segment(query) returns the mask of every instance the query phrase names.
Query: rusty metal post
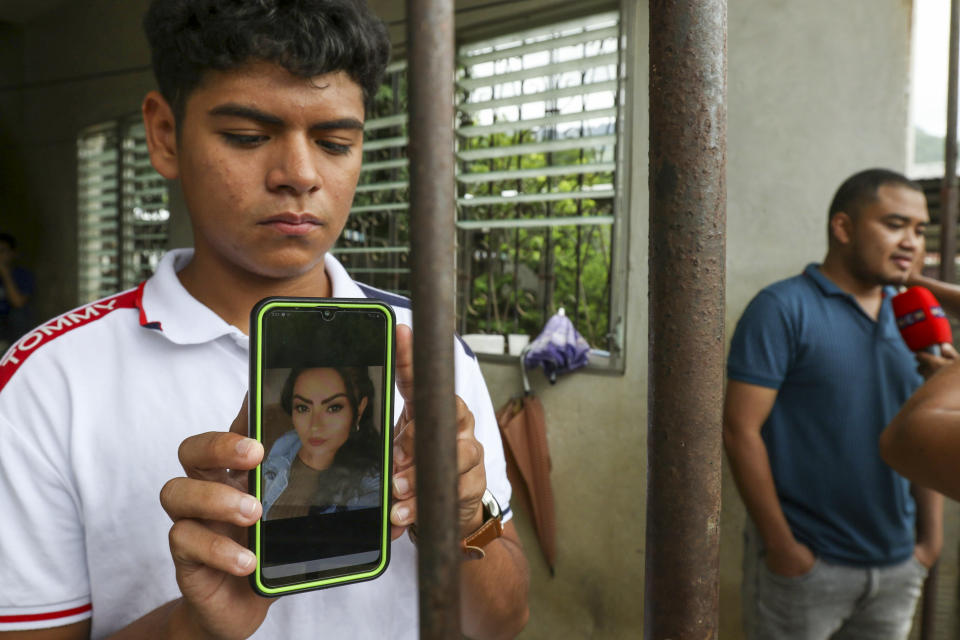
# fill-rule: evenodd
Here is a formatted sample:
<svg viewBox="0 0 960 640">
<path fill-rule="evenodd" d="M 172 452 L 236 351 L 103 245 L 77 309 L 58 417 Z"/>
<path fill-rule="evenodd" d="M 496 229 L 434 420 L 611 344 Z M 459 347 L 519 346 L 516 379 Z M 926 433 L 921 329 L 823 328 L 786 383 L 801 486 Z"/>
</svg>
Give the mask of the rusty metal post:
<svg viewBox="0 0 960 640">
<path fill-rule="evenodd" d="M 950 36 L 949 47 L 947 127 L 945 142 L 944 177 L 941 191 L 940 275 L 940 279 L 946 282 L 954 282 L 956 278 L 955 260 L 957 247 L 956 230 L 958 211 L 958 199 L 957 160 L 958 147 L 957 143 L 958 123 L 958 41 L 960 41 L 960 0 L 951 0 Z"/>
<path fill-rule="evenodd" d="M 941 200 L 940 261 L 939 273 L 940 279 L 946 282 L 956 282 L 955 262 L 957 247 L 956 227 L 960 202 L 960 190 L 957 177 L 958 133 L 958 80 L 960 44 L 960 0 L 951 0 L 948 67 L 947 125 L 945 138 L 944 175 L 941 187 Z M 939 571 L 939 562 L 933 565 L 924 583 L 921 605 L 920 640 L 931 640 L 935 635 L 936 606 Z"/>
<path fill-rule="evenodd" d="M 421 639 L 460 638 L 459 583 L 460 572 L 459 533 L 457 502 L 456 423 L 454 376 L 455 287 L 454 283 L 455 211 L 454 136 L 453 132 L 454 26 L 453 0 L 407 0 L 409 115 L 411 282 L 415 336 L 414 360 L 418 513 L 418 559 Z"/>
<path fill-rule="evenodd" d="M 650 104 L 649 359 L 645 615 L 645 639 L 654 640 L 708 639 L 717 637 L 719 596 L 719 539 L 725 294 L 726 0 L 650 0 Z"/>
</svg>

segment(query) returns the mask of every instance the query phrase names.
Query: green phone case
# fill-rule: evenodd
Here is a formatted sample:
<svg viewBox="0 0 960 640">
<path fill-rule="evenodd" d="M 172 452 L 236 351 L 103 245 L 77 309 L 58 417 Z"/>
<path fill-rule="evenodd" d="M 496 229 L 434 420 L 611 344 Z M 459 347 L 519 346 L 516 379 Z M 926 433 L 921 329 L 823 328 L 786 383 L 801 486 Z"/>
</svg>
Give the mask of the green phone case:
<svg viewBox="0 0 960 640">
<path fill-rule="evenodd" d="M 374 568 L 366 567 L 361 571 L 351 572 L 279 586 L 268 585 L 263 573 L 263 516 L 249 529 L 248 546 L 257 556 L 257 568 L 250 576 L 250 583 L 254 590 L 262 596 L 273 597 L 374 579 L 382 574 L 388 566 L 390 551 L 390 533 L 389 512 L 391 496 L 390 483 L 392 472 L 392 442 L 396 319 L 393 310 L 388 304 L 372 299 L 347 299 L 272 297 L 260 301 L 251 311 L 250 338 L 250 390 L 248 398 L 249 422 L 249 436 L 264 442 L 261 410 L 263 375 L 263 322 L 266 314 L 277 310 L 366 310 L 383 314 L 385 318 L 384 380 L 382 390 L 382 471 L 379 544 L 379 560 Z M 262 463 L 250 472 L 248 489 L 258 500 L 263 501 Z"/>
</svg>

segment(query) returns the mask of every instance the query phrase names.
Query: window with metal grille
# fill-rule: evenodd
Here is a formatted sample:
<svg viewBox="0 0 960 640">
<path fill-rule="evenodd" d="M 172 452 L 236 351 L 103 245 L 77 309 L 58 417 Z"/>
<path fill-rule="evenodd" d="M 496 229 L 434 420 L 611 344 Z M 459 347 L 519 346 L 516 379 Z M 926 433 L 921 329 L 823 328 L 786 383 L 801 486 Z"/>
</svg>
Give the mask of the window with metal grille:
<svg viewBox="0 0 960 640">
<path fill-rule="evenodd" d="M 407 114 L 406 64 L 398 61 L 387 68 L 386 80 L 376 96 L 366 118 L 362 169 L 349 219 L 336 247 L 333 251 L 356 279 L 405 295 L 409 294 L 408 184 L 407 135 Z"/>
<path fill-rule="evenodd" d="M 617 152 L 621 132 L 621 32 L 618 13 L 606 13 L 459 47 L 456 83 L 458 278 L 458 330 L 462 333 L 524 334 L 535 337 L 551 315 L 562 308 L 593 347 L 611 354 L 597 361 L 616 367 L 622 363 L 620 332 L 623 278 L 615 263 L 615 236 L 625 215 L 620 179 L 627 174 Z M 394 63 L 367 119 L 363 169 L 350 220 L 335 252 L 357 278 L 404 294 L 409 289 L 406 85 L 405 64 Z"/>
<path fill-rule="evenodd" d="M 165 180 L 155 172 L 150 163 L 143 124 L 138 115 L 85 128 L 78 136 L 78 295 L 80 303 L 88 302 L 136 285 L 152 274 L 166 248 L 169 216 L 168 193 Z"/>
</svg>

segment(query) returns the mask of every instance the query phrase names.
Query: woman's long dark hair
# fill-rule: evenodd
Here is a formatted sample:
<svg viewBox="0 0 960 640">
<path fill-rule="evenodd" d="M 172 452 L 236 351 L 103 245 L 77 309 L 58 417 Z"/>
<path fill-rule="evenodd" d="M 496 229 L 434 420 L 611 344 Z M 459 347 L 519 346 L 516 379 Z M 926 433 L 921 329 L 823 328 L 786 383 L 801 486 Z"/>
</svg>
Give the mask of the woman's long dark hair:
<svg viewBox="0 0 960 640">
<path fill-rule="evenodd" d="M 344 486 L 348 488 L 345 498 L 355 497 L 359 491 L 359 485 L 356 481 L 357 475 L 367 475 L 378 474 L 381 457 L 380 435 L 374 421 L 374 386 L 366 367 L 299 367 L 291 370 L 281 391 L 281 405 L 286 414 L 292 416 L 292 400 L 294 387 L 297 379 L 305 371 L 315 369 L 326 368 L 335 370 L 344 383 L 348 402 L 352 409 L 355 421 L 359 419 L 359 428 L 351 428 L 347 441 L 336 452 L 330 471 L 336 474 L 333 483 L 343 474 Z M 359 404 L 363 398 L 367 398 L 367 404 L 361 416 L 357 417 Z"/>
</svg>

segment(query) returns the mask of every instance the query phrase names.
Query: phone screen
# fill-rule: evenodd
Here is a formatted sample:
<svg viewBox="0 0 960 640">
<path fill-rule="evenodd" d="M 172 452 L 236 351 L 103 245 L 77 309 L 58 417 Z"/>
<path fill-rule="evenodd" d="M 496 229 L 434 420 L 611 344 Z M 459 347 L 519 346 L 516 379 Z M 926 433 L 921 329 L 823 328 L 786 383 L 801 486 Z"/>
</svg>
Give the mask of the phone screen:
<svg viewBox="0 0 960 640">
<path fill-rule="evenodd" d="M 263 506 L 263 513 L 253 535 L 258 559 L 254 587 L 269 596 L 376 577 L 387 567 L 389 544 L 388 512 L 393 379 L 393 316 L 390 308 L 375 302 L 277 300 L 261 303 L 251 366 L 254 418 L 250 424 L 267 453 L 252 479 Z"/>
</svg>

